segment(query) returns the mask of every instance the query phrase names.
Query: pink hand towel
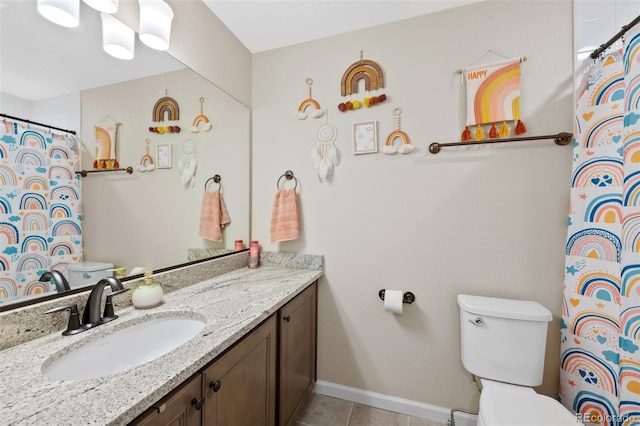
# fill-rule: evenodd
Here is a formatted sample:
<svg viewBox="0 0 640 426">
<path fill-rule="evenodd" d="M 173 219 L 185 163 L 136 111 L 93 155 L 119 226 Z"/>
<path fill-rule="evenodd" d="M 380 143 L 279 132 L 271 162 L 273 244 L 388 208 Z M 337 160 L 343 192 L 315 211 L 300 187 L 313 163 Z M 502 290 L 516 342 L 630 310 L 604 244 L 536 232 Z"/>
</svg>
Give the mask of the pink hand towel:
<svg viewBox="0 0 640 426">
<path fill-rule="evenodd" d="M 299 217 L 297 197 L 295 189 L 278 189 L 274 200 L 271 223 L 271 242 L 288 241 L 298 239 L 300 235 Z"/>
<path fill-rule="evenodd" d="M 220 191 L 211 192 L 205 191 L 202 199 L 199 235 L 204 238 L 218 242 L 222 242 L 222 227 L 231 221 L 224 200 Z"/>
</svg>

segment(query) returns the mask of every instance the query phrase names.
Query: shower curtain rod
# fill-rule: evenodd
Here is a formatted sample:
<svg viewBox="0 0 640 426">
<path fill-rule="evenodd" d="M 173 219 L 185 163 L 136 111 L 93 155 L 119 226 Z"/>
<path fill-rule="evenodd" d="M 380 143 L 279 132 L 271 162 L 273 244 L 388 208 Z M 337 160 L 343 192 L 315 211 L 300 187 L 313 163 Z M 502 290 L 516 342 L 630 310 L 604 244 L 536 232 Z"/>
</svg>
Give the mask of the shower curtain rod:
<svg viewBox="0 0 640 426">
<path fill-rule="evenodd" d="M 590 58 L 596 60 L 599 56 L 599 55 L 612 45 L 626 33 L 630 29 L 640 22 L 640 14 L 632 21 L 627 25 L 622 27 L 622 29 L 610 39 L 605 43 L 591 53 Z"/>
<path fill-rule="evenodd" d="M 76 131 L 72 130 L 65 129 L 53 126 L 46 124 L 33 121 L 1 113 L 0 112 L 0 117 L 8 118 L 9 119 L 16 120 L 48 128 L 54 130 L 62 131 L 71 134 L 76 135 Z"/>
</svg>

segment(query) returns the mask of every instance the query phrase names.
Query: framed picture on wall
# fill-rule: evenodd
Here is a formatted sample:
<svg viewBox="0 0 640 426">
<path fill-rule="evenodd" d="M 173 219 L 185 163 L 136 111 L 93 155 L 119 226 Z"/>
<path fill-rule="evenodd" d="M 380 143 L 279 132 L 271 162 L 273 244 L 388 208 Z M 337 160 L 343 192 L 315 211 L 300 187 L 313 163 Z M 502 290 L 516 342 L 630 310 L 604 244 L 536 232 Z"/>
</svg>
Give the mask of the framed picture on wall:
<svg viewBox="0 0 640 426">
<path fill-rule="evenodd" d="M 377 138 L 377 121 L 365 121 L 353 123 L 353 150 L 354 154 L 376 153 L 378 149 Z"/>
<path fill-rule="evenodd" d="M 171 144 L 157 144 L 157 169 L 169 168 L 173 167 L 172 166 L 172 157 Z"/>
</svg>

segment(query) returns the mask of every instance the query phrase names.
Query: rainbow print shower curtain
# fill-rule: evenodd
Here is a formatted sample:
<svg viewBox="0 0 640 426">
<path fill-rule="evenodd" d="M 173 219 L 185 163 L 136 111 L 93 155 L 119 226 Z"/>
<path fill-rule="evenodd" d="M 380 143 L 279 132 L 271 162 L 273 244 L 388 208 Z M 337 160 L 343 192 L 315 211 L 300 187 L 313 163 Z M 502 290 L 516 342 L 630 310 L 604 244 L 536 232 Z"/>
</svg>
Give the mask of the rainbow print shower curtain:
<svg viewBox="0 0 640 426">
<path fill-rule="evenodd" d="M 578 91 L 575 124 L 575 135 L 568 235 L 566 253 L 562 324 L 560 397 L 563 405 L 579 414 L 585 424 L 625 425 L 640 424 L 640 33 L 640 25 L 627 31 L 623 50 L 606 54 L 593 68 L 585 85 Z"/>
<path fill-rule="evenodd" d="M 76 139 L 54 134 L 16 122 L 4 120 L 0 124 L 0 304 L 17 297 L 42 293 L 56 289 L 48 283 L 42 283 L 37 279 L 46 270 L 55 269 L 66 274 L 66 265 L 80 261 L 82 257 L 82 239 L 79 188 L 79 178 L 75 173 L 80 160 Z"/>
</svg>

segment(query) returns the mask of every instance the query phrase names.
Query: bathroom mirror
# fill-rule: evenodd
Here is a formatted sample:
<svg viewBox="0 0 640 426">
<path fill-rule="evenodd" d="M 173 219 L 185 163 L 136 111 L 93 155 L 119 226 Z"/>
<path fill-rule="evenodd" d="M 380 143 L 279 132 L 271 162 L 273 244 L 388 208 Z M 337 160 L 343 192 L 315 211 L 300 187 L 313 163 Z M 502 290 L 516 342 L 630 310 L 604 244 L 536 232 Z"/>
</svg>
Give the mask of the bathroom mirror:
<svg viewBox="0 0 640 426">
<path fill-rule="evenodd" d="M 80 26 L 72 29 L 57 26 L 38 15 L 35 0 L 0 3 L 0 102 L 0 113 L 78 131 L 81 169 L 92 170 L 95 147 L 95 125 L 119 122 L 117 157 L 121 167 L 133 166 L 133 173 L 119 172 L 92 173 L 80 179 L 81 192 L 83 260 L 113 263 L 115 267 L 161 269 L 189 262 L 188 249 L 204 249 L 205 256 L 224 254 L 233 250 L 235 240 L 249 241 L 249 109 L 165 52 L 155 51 L 141 44 L 136 36 L 135 60 L 123 61 L 108 56 L 101 48 L 101 26 L 99 13 L 81 2 Z M 221 190 L 232 222 L 223 230 L 223 242 L 213 242 L 199 236 L 200 207 L 206 182 L 216 174 L 221 176 L 220 184 L 208 181 L 206 189 L 210 191 Z M 156 101 L 165 96 L 171 97 L 180 108 L 179 120 L 154 123 L 152 114 Z M 158 144 L 171 154 L 169 167 L 147 171 L 137 170 L 147 152 L 156 163 Z M 183 181 L 180 165 L 190 147 L 195 149 L 193 156 L 197 163 L 195 174 L 187 183 Z M 44 293 L 11 300 L 0 300 L 0 312 L 53 295 Z M 148 127 L 177 125 L 182 130 L 169 134 L 151 133 Z M 6 286 L 10 272 L 0 263 L 0 294 Z M 7 212 L 0 211 L 0 222 L 10 222 Z M 0 257 L 8 244 L 0 237 Z M 201 115 L 211 123 L 209 132 L 205 128 Z M 69 264 L 78 261 L 78 256 L 70 253 Z M 93 82 L 85 79 L 88 74 L 94 77 Z M 191 127 L 198 127 L 198 132 L 190 132 Z M 26 87 L 28 91 L 20 92 L 18 87 Z M 37 268 L 29 270 L 32 277 Z"/>
</svg>

